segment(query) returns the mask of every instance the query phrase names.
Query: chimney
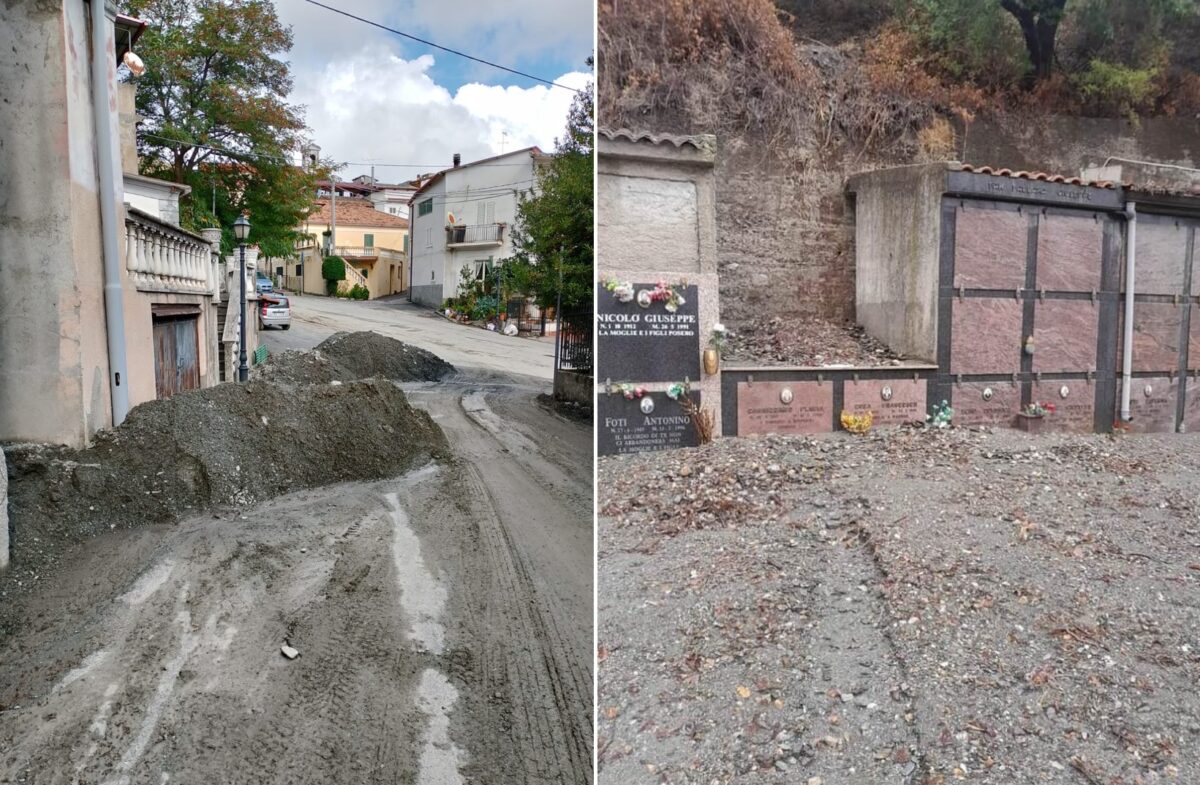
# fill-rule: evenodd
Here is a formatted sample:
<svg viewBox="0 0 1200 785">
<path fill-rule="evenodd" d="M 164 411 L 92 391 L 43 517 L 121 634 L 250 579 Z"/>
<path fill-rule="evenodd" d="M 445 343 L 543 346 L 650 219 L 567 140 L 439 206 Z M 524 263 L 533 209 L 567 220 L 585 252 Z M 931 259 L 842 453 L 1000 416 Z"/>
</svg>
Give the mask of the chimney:
<svg viewBox="0 0 1200 785">
<path fill-rule="evenodd" d="M 453 155 L 453 167 L 458 168 L 461 163 L 461 156 L 458 152 Z"/>
</svg>

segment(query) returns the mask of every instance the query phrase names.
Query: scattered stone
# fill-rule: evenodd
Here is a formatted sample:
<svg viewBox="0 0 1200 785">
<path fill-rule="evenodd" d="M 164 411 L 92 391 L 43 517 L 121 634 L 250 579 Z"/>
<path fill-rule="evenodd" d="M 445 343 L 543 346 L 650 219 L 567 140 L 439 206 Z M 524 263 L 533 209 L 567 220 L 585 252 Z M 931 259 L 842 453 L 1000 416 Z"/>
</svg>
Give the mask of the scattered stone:
<svg viewBox="0 0 1200 785">
<path fill-rule="evenodd" d="M 281 648 L 281 652 L 287 659 L 292 660 L 299 656 L 298 650 L 285 643 Z"/>
</svg>

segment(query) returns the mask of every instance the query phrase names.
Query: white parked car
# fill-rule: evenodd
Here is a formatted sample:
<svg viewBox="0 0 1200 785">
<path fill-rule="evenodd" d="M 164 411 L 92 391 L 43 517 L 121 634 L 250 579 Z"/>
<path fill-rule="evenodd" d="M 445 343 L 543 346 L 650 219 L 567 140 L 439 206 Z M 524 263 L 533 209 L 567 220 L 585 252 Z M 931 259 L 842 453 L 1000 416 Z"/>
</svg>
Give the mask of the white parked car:
<svg viewBox="0 0 1200 785">
<path fill-rule="evenodd" d="M 285 296 L 274 294 L 260 296 L 259 323 L 260 329 L 273 326 L 277 326 L 285 330 L 290 329 L 291 312 L 289 298 Z"/>
</svg>

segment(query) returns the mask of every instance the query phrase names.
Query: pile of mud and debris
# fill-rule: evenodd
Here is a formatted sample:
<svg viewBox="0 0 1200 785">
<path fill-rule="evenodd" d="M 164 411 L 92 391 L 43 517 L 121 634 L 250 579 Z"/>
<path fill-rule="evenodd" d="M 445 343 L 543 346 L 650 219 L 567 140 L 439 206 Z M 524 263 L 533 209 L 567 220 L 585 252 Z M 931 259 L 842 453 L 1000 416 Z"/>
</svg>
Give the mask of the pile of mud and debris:
<svg viewBox="0 0 1200 785">
<path fill-rule="evenodd" d="M 860 366 L 901 365 L 904 359 L 885 345 L 868 335 L 860 326 L 804 317 L 775 317 L 768 320 L 737 325 L 731 332 L 724 355 L 727 360 L 734 363 L 756 363 L 798 366 L 855 365 Z"/>
<path fill-rule="evenodd" d="M 425 411 L 414 409 L 391 378 L 437 379 L 453 369 L 434 356 L 383 337 L 376 340 L 353 334 L 330 338 L 319 366 L 335 369 L 338 376 L 327 383 L 292 384 L 258 380 L 187 392 L 136 406 L 118 428 L 98 433 L 92 446 L 82 449 L 46 445 L 8 444 L 9 509 L 12 525 L 12 569 L 18 582 L 31 578 L 56 561 L 73 543 L 105 530 L 169 522 L 205 509 L 244 507 L 301 488 L 390 477 L 448 455 L 446 437 Z M 363 358 L 354 359 L 346 344 L 363 347 Z M 389 377 L 385 379 L 358 379 L 363 371 Z M 299 357 L 291 368 L 302 368 L 305 360 Z"/>
<path fill-rule="evenodd" d="M 599 460 L 599 757 L 602 780 L 682 783 L 953 783 L 1179 783 L 1200 781 L 1200 700 L 1194 687 L 1200 670 L 1200 496 L 1195 483 L 1200 461 L 1194 436 L 1030 435 L 1010 430 L 901 428 L 867 434 L 722 440 L 701 448 Z"/>
<path fill-rule="evenodd" d="M 292 384 L 327 384 L 333 381 L 346 381 L 376 377 L 399 382 L 438 381 L 453 373 L 454 367 L 431 352 L 370 331 L 338 332 L 310 351 L 288 350 L 273 356 L 255 372 L 260 380 Z"/>
</svg>

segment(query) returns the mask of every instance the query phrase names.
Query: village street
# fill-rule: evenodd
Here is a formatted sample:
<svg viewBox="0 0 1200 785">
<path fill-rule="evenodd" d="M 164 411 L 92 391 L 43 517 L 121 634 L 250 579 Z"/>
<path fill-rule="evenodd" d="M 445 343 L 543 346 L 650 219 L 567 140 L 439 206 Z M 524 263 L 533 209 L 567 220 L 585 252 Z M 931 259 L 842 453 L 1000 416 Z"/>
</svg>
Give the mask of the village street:
<svg viewBox="0 0 1200 785">
<path fill-rule="evenodd" d="M 538 339 L 516 338 L 451 322 L 431 310 L 410 304 L 403 296 L 361 301 L 315 296 L 289 296 L 292 309 L 292 327 L 287 331 L 272 329 L 261 332 L 261 339 L 273 353 L 288 349 L 309 349 L 336 331 L 371 330 L 432 352 L 456 367 L 468 367 L 523 375 L 548 380 L 553 376 L 554 340 L 552 336 Z"/>
<path fill-rule="evenodd" d="M 400 383 L 410 403 L 440 427 L 449 449 L 432 446 L 403 476 L 307 488 L 247 507 L 227 506 L 186 517 L 177 524 L 117 528 L 70 548 L 36 579 L 37 592 L 27 593 L 9 577 L 0 627 L 0 783 L 363 783 L 592 782 L 592 622 L 591 431 L 586 425 L 560 416 L 541 403 L 551 362 L 537 358 L 546 344 L 454 325 L 403 304 L 352 303 L 297 297 L 293 329 L 265 335 L 276 360 L 281 339 L 309 347 L 335 331 L 373 326 L 465 363 L 443 380 Z M 299 416 L 289 421 L 287 397 L 266 412 L 273 428 L 320 428 Z M 396 449 L 409 450 L 424 437 L 396 422 Z M 499 374 L 502 361 L 528 375 Z M 294 660 L 281 653 L 285 644 L 299 652 Z"/>
</svg>

